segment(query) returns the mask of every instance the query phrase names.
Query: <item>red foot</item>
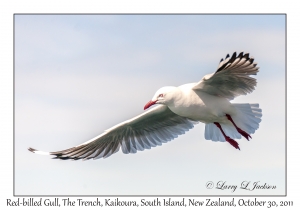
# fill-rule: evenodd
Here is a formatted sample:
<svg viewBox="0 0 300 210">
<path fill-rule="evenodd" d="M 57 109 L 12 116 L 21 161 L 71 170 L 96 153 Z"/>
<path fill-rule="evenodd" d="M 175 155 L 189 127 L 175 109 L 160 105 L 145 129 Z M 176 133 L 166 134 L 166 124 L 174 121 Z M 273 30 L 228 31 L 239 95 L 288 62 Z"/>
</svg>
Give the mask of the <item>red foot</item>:
<svg viewBox="0 0 300 210">
<path fill-rule="evenodd" d="M 238 127 L 236 125 L 232 119 L 230 115 L 226 114 L 227 119 L 232 122 L 234 126 L 241 135 L 244 136 L 249 142 L 249 136 L 252 140 L 252 138 L 249 134 Z"/>
<path fill-rule="evenodd" d="M 237 131 L 249 141 L 249 136 L 252 140 L 252 137 L 247 133 L 241 129 L 237 127 Z"/>
<path fill-rule="evenodd" d="M 220 124 L 216 122 L 213 123 L 218 127 L 228 143 L 230 143 L 234 148 L 235 146 L 235 148 L 240 150 L 240 149 L 237 142 L 229 137 L 225 135 L 225 134 Z"/>
<path fill-rule="evenodd" d="M 231 145 L 237 149 L 239 149 L 240 151 L 240 149 L 237 142 L 229 137 L 227 136 L 225 136 L 226 141 L 231 144 Z"/>
</svg>

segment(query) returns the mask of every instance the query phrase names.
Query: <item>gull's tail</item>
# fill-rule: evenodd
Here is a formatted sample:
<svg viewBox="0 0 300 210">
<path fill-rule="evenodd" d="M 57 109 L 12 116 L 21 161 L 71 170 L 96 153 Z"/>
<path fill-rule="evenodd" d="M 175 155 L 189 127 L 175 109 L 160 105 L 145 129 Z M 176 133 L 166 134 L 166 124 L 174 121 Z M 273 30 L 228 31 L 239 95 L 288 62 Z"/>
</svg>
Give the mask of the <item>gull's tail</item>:
<svg viewBox="0 0 300 210">
<path fill-rule="evenodd" d="M 244 131 L 249 134 L 254 134 L 257 129 L 259 128 L 259 124 L 261 121 L 262 114 L 262 110 L 259 108 L 259 104 L 250 104 L 246 103 L 248 104 L 232 104 L 235 108 L 236 109 L 236 113 L 235 115 L 231 115 L 232 119 L 238 127 Z M 218 128 L 214 123 L 208 123 L 210 124 L 206 124 L 205 131 L 205 139 L 215 141 L 226 141 L 220 130 Z M 240 139 L 241 135 L 237 130 L 232 123 L 220 123 L 221 126 L 224 131 L 225 134 L 233 139 Z"/>
</svg>

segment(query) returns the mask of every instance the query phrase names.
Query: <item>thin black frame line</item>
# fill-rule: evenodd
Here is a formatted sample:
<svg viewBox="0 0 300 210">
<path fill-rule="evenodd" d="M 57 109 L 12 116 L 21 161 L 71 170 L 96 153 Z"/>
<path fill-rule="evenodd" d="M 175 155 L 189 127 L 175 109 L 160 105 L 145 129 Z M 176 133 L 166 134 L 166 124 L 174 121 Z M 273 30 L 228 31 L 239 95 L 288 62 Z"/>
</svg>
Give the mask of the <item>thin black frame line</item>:
<svg viewBox="0 0 300 210">
<path fill-rule="evenodd" d="M 13 196 L 16 197 L 286 197 L 287 195 L 287 13 L 14 13 L 13 16 Z M 284 15 L 285 17 L 285 194 L 283 195 L 16 195 L 15 190 L 15 128 L 15 16 L 18 15 Z"/>
<path fill-rule="evenodd" d="M 287 15 L 285 15 L 285 196 L 287 196 Z"/>
<path fill-rule="evenodd" d="M 14 15 L 287 15 L 287 13 L 14 13 Z"/>
<path fill-rule="evenodd" d="M 15 197 L 15 14 L 13 17 L 13 193 Z"/>
</svg>

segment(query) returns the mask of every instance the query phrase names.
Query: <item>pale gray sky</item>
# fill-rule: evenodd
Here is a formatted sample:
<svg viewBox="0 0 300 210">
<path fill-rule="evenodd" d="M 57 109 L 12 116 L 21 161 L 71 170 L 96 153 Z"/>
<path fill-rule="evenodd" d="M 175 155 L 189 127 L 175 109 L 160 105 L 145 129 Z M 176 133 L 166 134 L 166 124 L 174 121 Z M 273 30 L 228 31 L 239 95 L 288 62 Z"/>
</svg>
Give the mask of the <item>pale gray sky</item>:
<svg viewBox="0 0 300 210">
<path fill-rule="evenodd" d="M 280 15 L 88 15 L 16 15 L 15 21 L 15 195 L 281 195 L 285 194 L 285 16 Z M 106 159 L 83 161 L 61 161 L 29 153 L 26 148 L 31 147 L 46 151 L 56 151 L 74 146 L 92 138 L 114 125 L 142 113 L 145 103 L 149 101 L 158 88 L 169 85 L 175 86 L 200 80 L 205 74 L 214 72 L 221 58 L 236 51 L 245 51 L 255 58 L 261 70 L 257 76 L 258 85 L 255 91 L 249 95 L 239 97 L 233 102 L 246 103 L 259 103 L 263 111 L 262 123 L 250 142 L 243 139 L 239 140 L 241 151 L 236 150 L 228 144 L 211 142 L 204 139 L 204 124 L 199 124 L 191 131 L 162 146 L 134 154 L 126 155 L 120 152 Z M 258 181 L 262 184 L 277 185 L 276 190 L 237 191 L 233 193 L 228 190 L 206 189 L 205 184 L 209 181 L 225 181 L 229 185 L 238 185 L 245 180 L 253 182 Z"/>
</svg>

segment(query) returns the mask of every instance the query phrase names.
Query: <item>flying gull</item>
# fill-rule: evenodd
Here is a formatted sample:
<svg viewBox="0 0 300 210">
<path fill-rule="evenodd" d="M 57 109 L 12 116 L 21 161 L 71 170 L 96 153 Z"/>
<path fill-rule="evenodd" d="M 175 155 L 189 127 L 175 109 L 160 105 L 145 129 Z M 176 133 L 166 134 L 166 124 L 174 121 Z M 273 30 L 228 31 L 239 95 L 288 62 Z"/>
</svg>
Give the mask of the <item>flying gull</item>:
<svg viewBox="0 0 300 210">
<path fill-rule="evenodd" d="M 225 58 L 221 60 L 215 73 L 209 74 L 205 76 L 197 83 L 191 83 L 182 85 L 178 87 L 169 86 L 160 88 L 154 95 L 152 99 L 145 105 L 144 111 L 154 105 L 158 105 L 133 118 L 116 125 L 105 131 L 100 135 L 75 147 L 55 152 L 43 152 L 29 147 L 29 151 L 39 154 L 52 155 L 57 159 L 71 159 L 76 160 L 81 159 L 85 160 L 90 159 L 106 158 L 115 153 L 121 148 L 124 154 L 132 153 L 167 143 L 182 134 L 191 129 L 199 122 L 205 123 L 205 139 L 214 141 L 227 142 L 235 148 L 240 149 L 239 144 L 233 139 L 240 139 L 242 136 L 248 140 L 251 136 L 258 128 L 261 121 L 262 111 L 259 107 L 259 104 L 241 103 L 230 103 L 231 100 L 240 95 L 245 95 L 252 92 L 257 84 L 256 79 L 250 76 L 257 74 L 259 68 L 254 62 L 254 58 L 250 58 L 248 53 L 238 53 L 234 52 L 231 57 L 228 53 Z"/>
</svg>

